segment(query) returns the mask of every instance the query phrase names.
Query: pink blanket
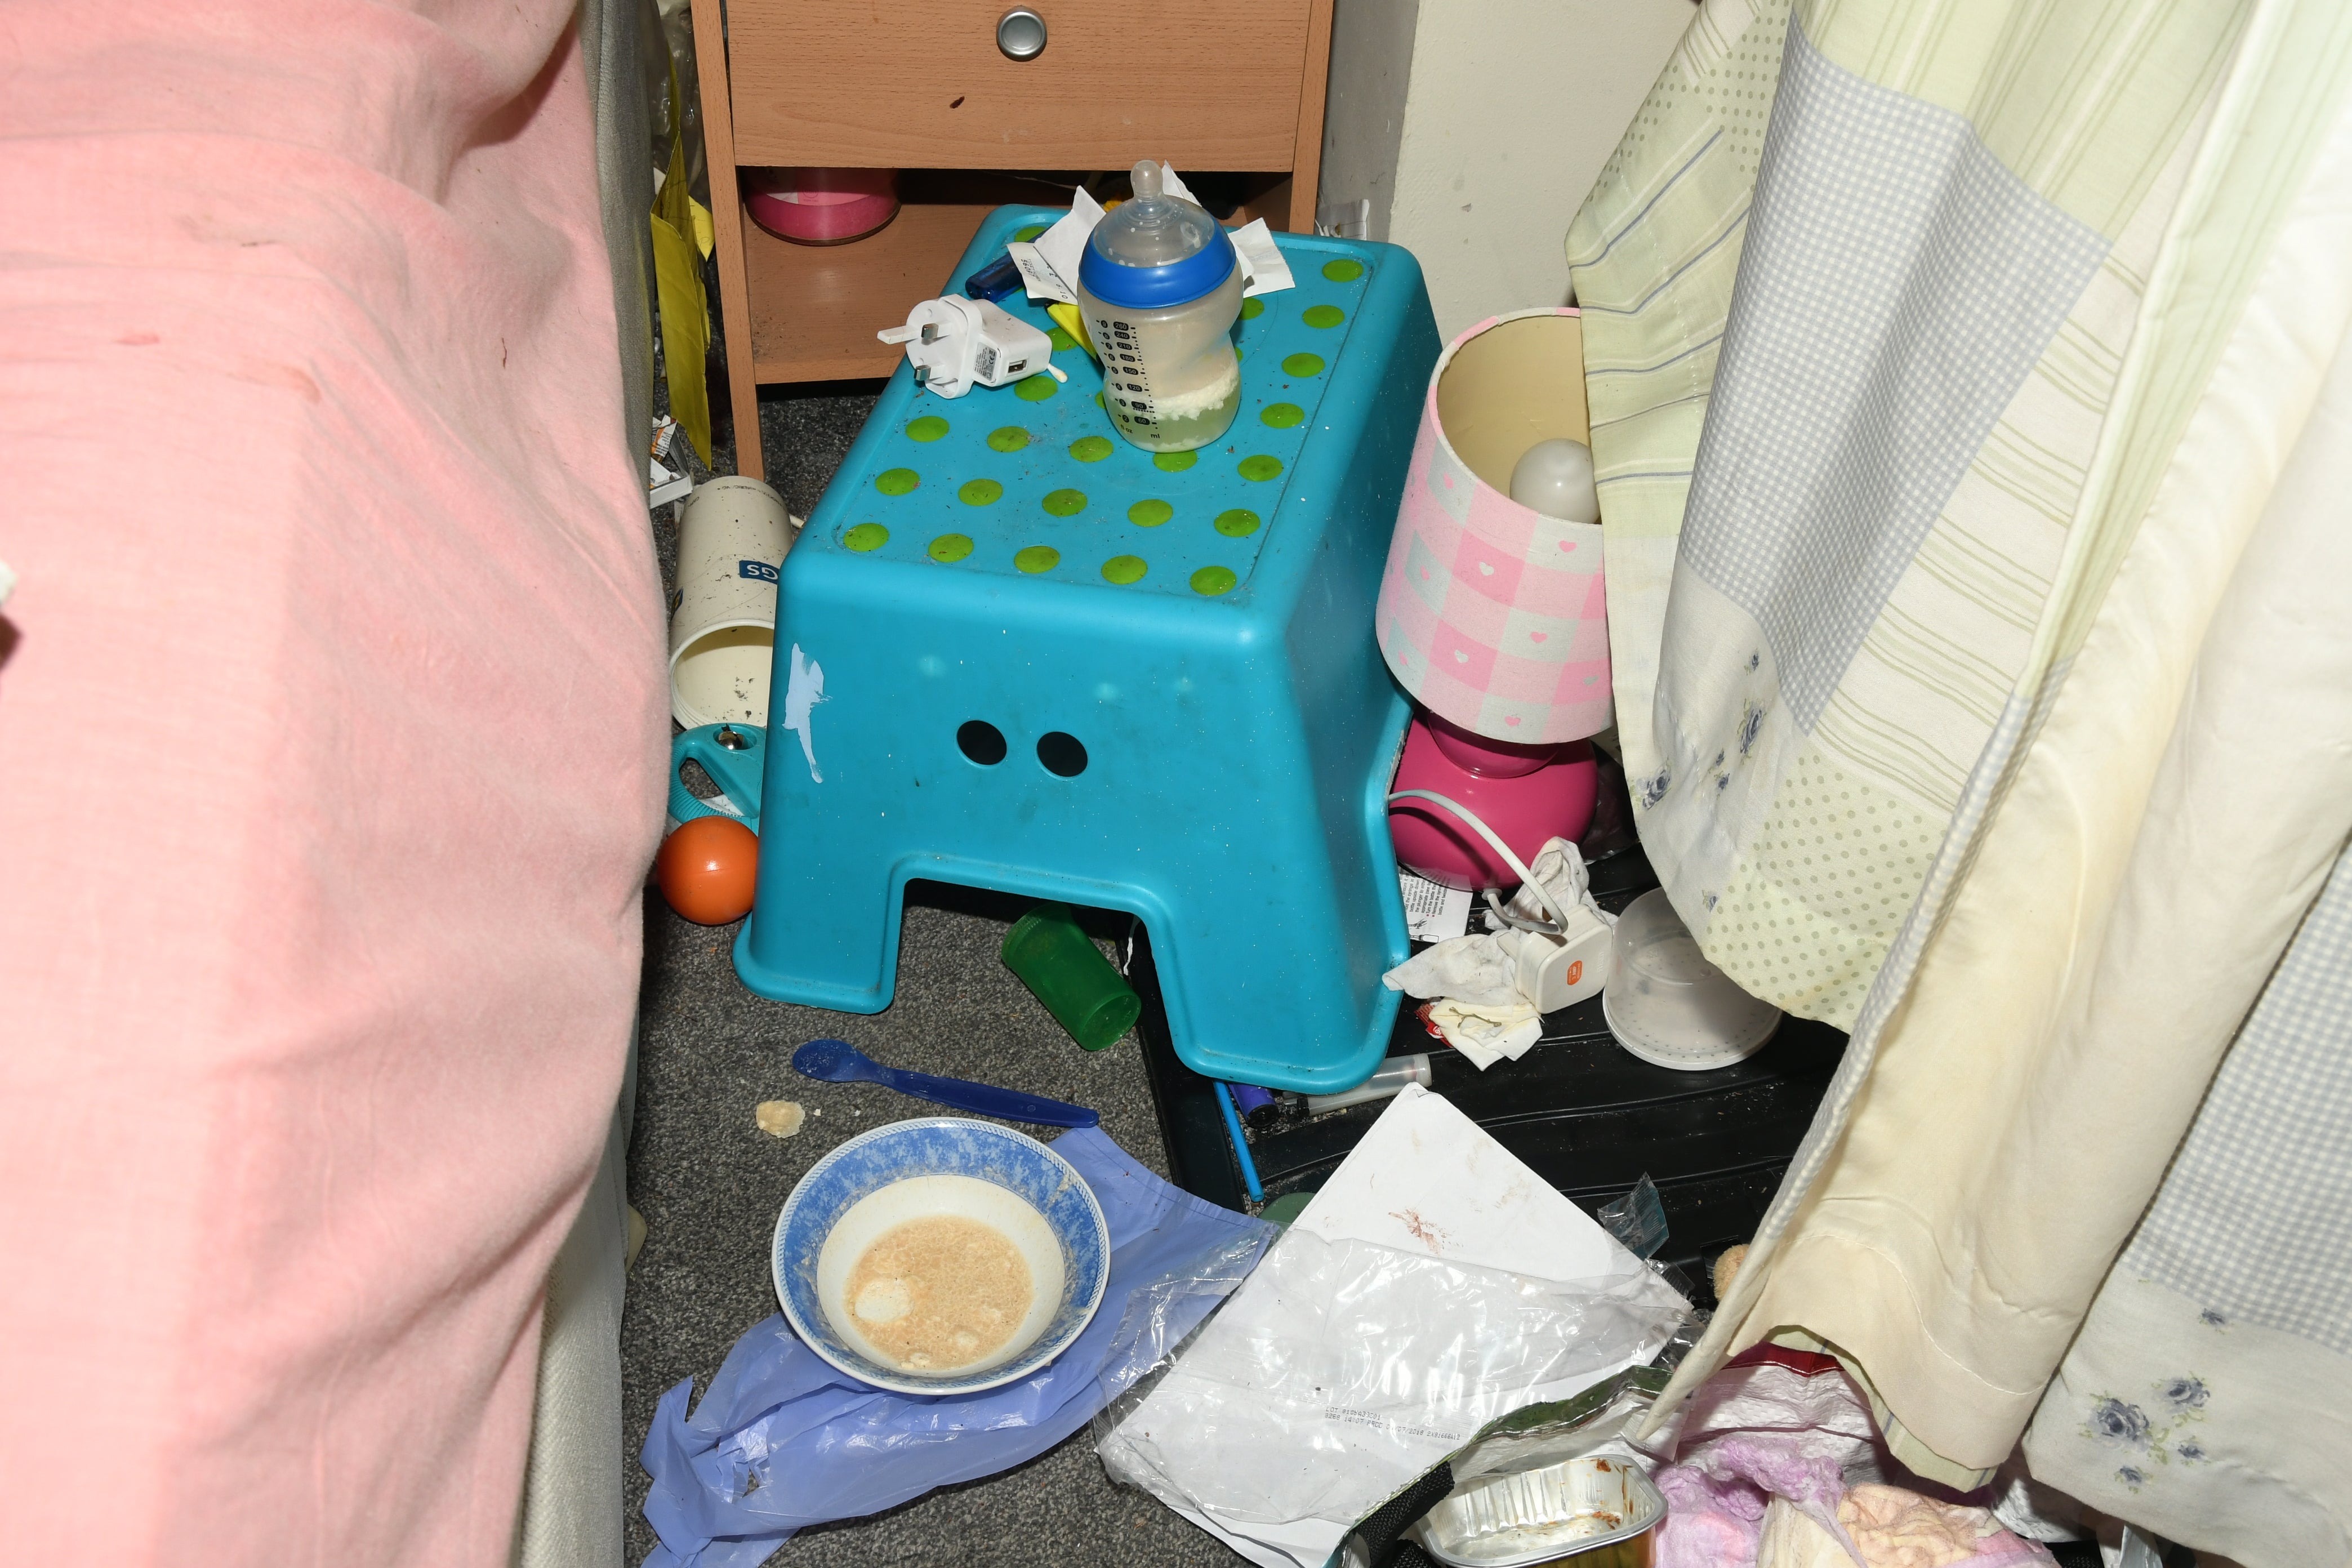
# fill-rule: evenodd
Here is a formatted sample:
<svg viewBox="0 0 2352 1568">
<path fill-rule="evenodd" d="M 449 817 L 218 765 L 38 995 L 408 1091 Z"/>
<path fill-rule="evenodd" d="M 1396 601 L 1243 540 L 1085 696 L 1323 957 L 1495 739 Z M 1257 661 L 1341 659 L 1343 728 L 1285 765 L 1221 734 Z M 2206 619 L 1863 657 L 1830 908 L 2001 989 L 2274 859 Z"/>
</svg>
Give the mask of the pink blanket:
<svg viewBox="0 0 2352 1568">
<path fill-rule="evenodd" d="M 460 0 L 410 8 L 346 0 L 49 0 L 0 16 L 0 555 L 22 578 L 0 616 L 0 1486 L 9 1561 L 119 1564 L 503 1564 L 527 1444 L 541 1283 L 594 1163 L 620 1079 L 639 965 L 639 886 L 660 824 L 664 717 L 660 608 L 640 482 L 624 442 L 612 292 L 599 234 L 587 100 L 567 2 Z"/>
</svg>

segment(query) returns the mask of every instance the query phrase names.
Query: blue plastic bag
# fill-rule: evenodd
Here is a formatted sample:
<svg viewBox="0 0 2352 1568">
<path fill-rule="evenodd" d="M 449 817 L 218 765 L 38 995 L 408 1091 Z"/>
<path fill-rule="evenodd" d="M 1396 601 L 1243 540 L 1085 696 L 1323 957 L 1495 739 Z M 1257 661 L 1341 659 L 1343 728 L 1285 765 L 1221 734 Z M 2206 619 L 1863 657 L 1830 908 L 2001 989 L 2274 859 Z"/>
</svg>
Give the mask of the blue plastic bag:
<svg viewBox="0 0 2352 1568">
<path fill-rule="evenodd" d="M 1181 1193 L 1138 1164 L 1097 1128 L 1068 1131 L 1052 1145 L 1090 1185 L 1108 1224 L 1113 1251 L 1104 1299 L 1086 1331 L 1061 1357 L 1027 1380 L 962 1397 L 919 1397 L 881 1391 L 838 1372 L 805 1348 L 779 1313 L 740 1339 L 690 1417 L 691 1378 L 662 1396 L 641 1457 L 653 1480 L 643 1511 L 661 1539 L 643 1568 L 755 1568 L 801 1527 L 877 1512 L 942 1486 L 996 1473 L 1040 1454 L 1082 1428 L 1207 1315 L 1248 1273 L 1276 1228 Z"/>
</svg>

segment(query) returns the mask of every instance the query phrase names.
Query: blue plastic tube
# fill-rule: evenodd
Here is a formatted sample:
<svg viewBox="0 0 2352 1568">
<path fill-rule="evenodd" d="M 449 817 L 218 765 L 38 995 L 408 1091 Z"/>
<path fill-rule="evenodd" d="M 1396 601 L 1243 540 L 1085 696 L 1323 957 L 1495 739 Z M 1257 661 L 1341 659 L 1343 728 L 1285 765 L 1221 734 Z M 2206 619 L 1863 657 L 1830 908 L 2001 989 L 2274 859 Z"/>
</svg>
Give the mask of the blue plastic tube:
<svg viewBox="0 0 2352 1568">
<path fill-rule="evenodd" d="M 1221 1110 L 1226 1124 L 1249 1199 L 1254 1202 L 1262 1202 L 1264 1195 L 1259 1177 L 1248 1148 L 1245 1135 L 1228 1085 L 1220 1080 L 1213 1080 Z"/>
</svg>

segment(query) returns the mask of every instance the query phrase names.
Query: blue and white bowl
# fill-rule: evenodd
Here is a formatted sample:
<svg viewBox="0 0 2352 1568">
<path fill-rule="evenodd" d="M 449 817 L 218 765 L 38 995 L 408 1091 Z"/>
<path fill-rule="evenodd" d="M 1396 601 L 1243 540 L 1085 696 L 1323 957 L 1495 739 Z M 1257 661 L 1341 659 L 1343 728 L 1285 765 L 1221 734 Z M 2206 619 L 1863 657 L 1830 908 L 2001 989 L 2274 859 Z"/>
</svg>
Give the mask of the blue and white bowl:
<svg viewBox="0 0 2352 1568">
<path fill-rule="evenodd" d="M 1045 1144 L 1010 1129 L 974 1120 L 941 1116 L 898 1122 L 861 1134 L 827 1153 L 797 1184 L 781 1212 L 772 1244 L 772 1267 L 777 1295 L 793 1330 L 818 1356 L 852 1377 L 891 1391 L 929 1395 L 968 1394 L 1017 1381 L 1046 1364 L 1076 1340 L 1094 1316 L 1107 1282 L 1110 1247 L 1107 1224 L 1091 1191 L 1072 1166 Z M 960 1215 L 987 1223 L 1012 1241 L 1029 1265 L 1034 1298 L 1024 1322 L 992 1355 L 950 1372 L 929 1374 L 898 1364 L 860 1335 L 845 1298 L 850 1272 L 875 1239 L 900 1223 L 939 1215 Z"/>
</svg>

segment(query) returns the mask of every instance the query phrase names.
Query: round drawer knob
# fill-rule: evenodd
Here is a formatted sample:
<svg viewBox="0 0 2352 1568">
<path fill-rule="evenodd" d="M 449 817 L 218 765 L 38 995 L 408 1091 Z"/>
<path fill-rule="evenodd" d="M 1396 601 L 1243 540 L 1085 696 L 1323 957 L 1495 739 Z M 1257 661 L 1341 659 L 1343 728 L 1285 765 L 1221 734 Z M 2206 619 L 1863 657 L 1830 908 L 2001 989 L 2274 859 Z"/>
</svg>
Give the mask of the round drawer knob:
<svg viewBox="0 0 2352 1568">
<path fill-rule="evenodd" d="M 996 27 L 996 39 L 1001 51 L 1009 58 L 1017 61 L 1033 59 L 1042 53 L 1047 42 L 1047 27 L 1045 20 L 1034 9 L 1017 7 L 1001 16 Z"/>
</svg>

